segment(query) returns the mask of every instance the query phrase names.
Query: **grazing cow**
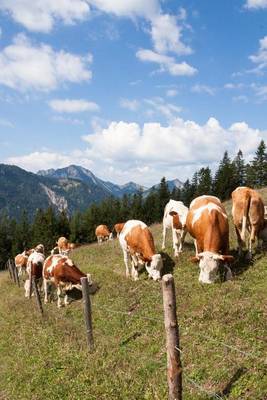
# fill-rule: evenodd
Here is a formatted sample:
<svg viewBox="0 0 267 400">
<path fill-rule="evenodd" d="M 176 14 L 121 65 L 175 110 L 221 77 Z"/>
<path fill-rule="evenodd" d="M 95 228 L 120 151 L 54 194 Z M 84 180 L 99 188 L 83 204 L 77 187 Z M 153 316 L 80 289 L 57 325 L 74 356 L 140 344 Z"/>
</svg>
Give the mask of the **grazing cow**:
<svg viewBox="0 0 267 400">
<path fill-rule="evenodd" d="M 99 244 L 103 241 L 107 240 L 111 240 L 113 237 L 112 231 L 111 233 L 106 225 L 100 225 L 96 227 L 95 233 L 96 237 Z"/>
<path fill-rule="evenodd" d="M 14 261 L 15 259 L 15 265 L 17 269 L 18 267 L 18 274 L 19 276 L 26 272 L 27 263 L 29 255 L 35 250 L 33 249 L 29 250 L 27 250 L 23 251 L 23 253 L 16 255 Z"/>
<path fill-rule="evenodd" d="M 245 244 L 246 229 L 249 233 L 249 257 L 252 257 L 252 245 L 257 237 L 259 247 L 259 239 L 267 242 L 267 223 L 264 218 L 265 209 L 264 208 L 264 204 L 262 198 L 258 192 L 248 187 L 239 187 L 232 192 L 232 199 L 233 203 L 232 208 L 232 214 L 236 232 L 240 255 L 242 252 L 242 248 Z"/>
<path fill-rule="evenodd" d="M 117 234 L 117 238 L 118 238 L 125 224 L 126 223 L 117 223 L 116 225 L 115 223 L 113 230 L 115 230 L 116 234 Z"/>
<path fill-rule="evenodd" d="M 180 252 L 181 254 L 185 237 L 187 232 L 186 227 L 186 220 L 188 209 L 181 201 L 170 200 L 166 205 L 164 210 L 163 225 L 163 236 L 162 249 L 165 250 L 166 230 L 171 227 L 172 233 L 174 254 L 176 258 Z"/>
<path fill-rule="evenodd" d="M 24 289 L 25 287 L 25 297 L 29 298 L 30 296 L 30 280 L 32 276 L 36 276 L 35 277 L 39 285 L 39 287 L 41 287 L 42 281 L 42 272 L 44 260 L 45 259 L 44 252 L 44 246 L 41 244 L 37 245 L 34 250 L 28 258 L 27 264 L 26 271 L 27 272 L 29 277 L 25 282 Z"/>
<path fill-rule="evenodd" d="M 67 239 L 64 237 L 60 237 L 57 242 L 57 246 L 59 250 L 59 254 L 65 255 L 67 256 L 70 250 L 69 247 L 69 243 L 68 239 Z"/>
<path fill-rule="evenodd" d="M 80 279 L 87 276 L 89 284 L 92 284 L 91 279 L 91 275 L 89 274 L 86 275 L 76 267 L 71 259 L 66 256 L 60 254 L 56 255 L 51 255 L 45 260 L 44 265 L 43 271 L 44 291 L 45 296 L 43 301 L 48 304 L 48 284 L 51 282 L 56 286 L 58 298 L 57 305 L 59 308 L 62 306 L 61 297 L 64 292 L 64 305 L 69 304 L 67 295 L 66 291 L 75 288 L 81 290 L 81 284 Z"/>
<path fill-rule="evenodd" d="M 187 217 L 186 224 L 188 231 L 194 239 L 196 251 L 196 256 L 192 258 L 192 261 L 197 262 L 199 261 L 200 272 L 199 281 L 205 283 L 212 283 L 215 281 L 220 262 L 224 262 L 224 266 L 227 270 L 226 279 L 231 279 L 232 275 L 227 263 L 233 261 L 233 257 L 228 255 L 229 245 L 229 229 L 228 218 L 224 207 L 217 197 L 204 195 L 196 198 L 191 203 Z"/>
<path fill-rule="evenodd" d="M 128 261 L 130 261 L 132 266 L 131 273 L 133 279 L 138 280 L 138 264 L 145 265 L 147 271 L 150 277 L 156 280 L 160 280 L 160 272 L 163 267 L 162 258 L 160 254 L 156 254 L 153 237 L 146 224 L 141 221 L 135 220 L 130 220 L 125 223 L 119 237 L 119 241 L 123 251 L 125 265 L 126 267 L 126 277 L 129 277 L 129 270 Z"/>
</svg>

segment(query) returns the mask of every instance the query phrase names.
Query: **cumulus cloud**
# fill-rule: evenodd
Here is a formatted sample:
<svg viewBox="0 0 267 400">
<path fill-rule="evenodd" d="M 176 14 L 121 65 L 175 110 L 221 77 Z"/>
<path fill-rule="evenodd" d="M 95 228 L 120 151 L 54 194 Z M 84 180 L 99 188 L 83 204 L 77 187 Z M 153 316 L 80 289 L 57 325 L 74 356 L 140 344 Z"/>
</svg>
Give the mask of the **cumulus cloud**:
<svg viewBox="0 0 267 400">
<path fill-rule="evenodd" d="M 249 72 L 252 72 L 261 73 L 263 69 L 265 69 L 267 66 L 267 36 L 266 36 L 259 40 L 259 49 L 257 54 L 256 55 L 252 55 L 249 57 L 251 61 L 257 65 L 257 67 L 253 70 Z"/>
<path fill-rule="evenodd" d="M 166 14 L 160 14 L 152 19 L 151 24 L 151 36 L 154 48 L 158 53 L 162 53 L 173 52 L 179 55 L 187 55 L 192 53 L 192 49 L 184 44 L 181 39 L 182 39 L 182 26 L 177 24 L 178 20 L 177 17 L 172 15 Z M 187 17 L 183 12 L 183 18 Z"/>
<path fill-rule="evenodd" d="M 133 100 L 125 98 L 121 98 L 119 103 L 121 107 L 127 109 L 131 111 L 137 111 L 138 107 L 139 109 L 140 104 L 137 100 L 133 99 Z"/>
<path fill-rule="evenodd" d="M 89 54 L 85 56 L 81 56 L 66 52 L 62 50 L 58 51 L 53 50 L 49 45 L 42 44 L 34 45 L 26 35 L 22 34 L 18 34 L 14 39 L 12 43 L 0 51 L 0 84 L 16 89 L 24 91 L 33 89 L 43 91 L 48 91 L 56 88 L 61 84 L 65 82 L 77 83 L 84 81 L 90 81 L 92 74 L 89 68 L 93 57 Z"/>
<path fill-rule="evenodd" d="M 0 11 L 8 13 L 13 19 L 15 21 L 31 31 L 45 32 L 46 33 L 51 31 L 56 21 L 59 20 L 66 24 L 72 24 L 78 21 L 84 20 L 88 16 L 90 9 L 88 2 L 85 0 L 63 0 L 59 1 L 51 0 L 34 0 L 36 1 L 28 0 L 0 0 Z"/>
<path fill-rule="evenodd" d="M 144 102 L 145 103 L 150 106 L 150 110 L 148 110 L 148 115 L 153 116 L 154 114 L 158 115 L 160 113 L 164 116 L 169 120 L 174 119 L 182 110 L 182 108 L 173 104 L 167 103 L 165 102 L 163 98 L 159 97 L 154 97 L 156 98 L 149 99 L 145 99 Z"/>
<path fill-rule="evenodd" d="M 267 0 L 247 0 L 246 3 L 246 7 L 250 9 L 254 9 L 267 8 Z"/>
<path fill-rule="evenodd" d="M 145 62 L 151 62 L 156 63 L 160 65 L 160 71 L 168 71 L 171 75 L 176 76 L 192 76 L 197 73 L 197 69 L 191 66 L 185 62 L 180 63 L 176 63 L 174 58 L 166 55 L 160 54 L 148 49 L 139 49 L 136 54 L 137 58 Z"/>
<path fill-rule="evenodd" d="M 136 16 L 148 18 L 156 14 L 160 11 L 160 6 L 158 0 L 145 0 L 147 1 L 139 0 L 115 0 L 117 1 L 109 0 L 86 0 L 89 4 L 104 12 L 113 14 L 120 17 L 124 16 L 125 17 L 136 17 Z"/>
<path fill-rule="evenodd" d="M 14 124 L 8 120 L 4 118 L 0 118 L 0 126 L 1 126 L 9 128 L 14 128 Z"/>
<path fill-rule="evenodd" d="M 97 131 L 83 137 L 86 147 L 69 153 L 60 153 L 45 151 L 38 151 L 19 157 L 10 157 L 6 161 L 34 171 L 45 168 L 60 167 L 75 163 L 89 168 L 100 177 L 114 182 L 123 183 L 133 180 L 146 185 L 152 185 L 158 182 L 163 175 L 169 179 L 177 177 L 183 180 L 191 176 L 196 169 L 206 165 L 215 166 L 221 158 L 224 150 L 228 150 L 230 155 L 234 156 L 240 148 L 248 160 L 252 157 L 261 139 L 266 138 L 267 131 L 262 131 L 250 127 L 244 122 L 238 122 L 225 129 L 215 118 L 210 118 L 205 124 L 201 125 L 193 121 L 176 118 L 165 125 L 155 122 L 147 123 L 142 126 L 136 123 L 130 123 L 122 121 L 109 123 L 105 128 L 98 127 Z"/>
<path fill-rule="evenodd" d="M 55 99 L 50 101 L 49 100 L 49 104 L 50 108 L 57 112 L 62 113 L 78 113 L 88 111 L 94 112 L 99 111 L 99 107 L 96 103 L 81 99 Z"/>
</svg>

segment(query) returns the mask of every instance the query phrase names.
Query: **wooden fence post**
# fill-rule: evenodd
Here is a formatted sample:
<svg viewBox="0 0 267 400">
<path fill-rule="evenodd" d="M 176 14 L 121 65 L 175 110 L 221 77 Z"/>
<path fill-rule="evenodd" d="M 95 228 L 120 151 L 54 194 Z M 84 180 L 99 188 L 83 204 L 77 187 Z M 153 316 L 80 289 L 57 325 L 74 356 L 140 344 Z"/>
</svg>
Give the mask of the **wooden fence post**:
<svg viewBox="0 0 267 400">
<path fill-rule="evenodd" d="M 11 259 L 9 259 L 9 267 L 10 269 L 13 282 L 16 283 L 15 271 L 14 270 L 14 265 L 11 261 Z"/>
<path fill-rule="evenodd" d="M 180 357 L 179 344 L 179 332 L 176 313 L 176 302 L 174 280 L 173 276 L 171 274 L 163 275 L 162 282 L 163 305 L 164 311 L 164 322 L 166 334 L 167 365 L 167 376 L 169 392 L 169 400 L 182 400 L 182 369 Z"/>
<path fill-rule="evenodd" d="M 6 266 L 9 272 L 10 279 L 13 280 L 12 272 L 10 263 L 10 259 L 9 258 L 6 264 Z"/>
<path fill-rule="evenodd" d="M 89 290 L 89 285 L 87 277 L 82 277 L 84 278 L 81 278 L 82 289 L 84 308 L 84 314 L 86 330 L 87 337 L 87 341 L 89 348 L 91 352 L 94 350 L 94 344 L 92 326 L 92 317 L 91 304 Z"/>
<path fill-rule="evenodd" d="M 35 275 L 33 275 L 31 281 L 32 279 L 32 284 L 34 292 L 35 295 L 38 308 L 41 314 L 43 315 L 43 309 L 41 300 L 40 295 L 37 284 L 37 281 Z"/>
<path fill-rule="evenodd" d="M 18 270 L 13 260 L 12 259 L 12 263 L 14 272 L 15 280 L 15 284 L 16 282 L 19 288 L 20 286 L 20 282 L 18 274 Z"/>
</svg>

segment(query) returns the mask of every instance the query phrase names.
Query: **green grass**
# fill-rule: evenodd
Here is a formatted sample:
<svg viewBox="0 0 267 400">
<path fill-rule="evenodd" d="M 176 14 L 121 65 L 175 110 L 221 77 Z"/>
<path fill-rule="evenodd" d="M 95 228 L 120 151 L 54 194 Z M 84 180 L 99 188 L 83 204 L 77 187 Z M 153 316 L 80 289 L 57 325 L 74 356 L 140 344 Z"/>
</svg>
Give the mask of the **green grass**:
<svg viewBox="0 0 267 400">
<path fill-rule="evenodd" d="M 162 400 L 167 398 L 165 337 L 163 322 L 162 300 L 160 284 L 147 279 L 146 273 L 141 274 L 140 280 L 136 282 L 126 279 L 122 255 L 118 240 L 100 245 L 94 244 L 77 249 L 73 254 L 73 258 L 82 271 L 90 272 L 101 288 L 92 298 L 95 352 L 90 354 L 87 349 L 81 300 L 75 301 L 68 307 L 58 310 L 55 303 L 46 305 L 44 319 L 39 316 L 34 298 L 25 300 L 23 290 L 11 283 L 6 272 L 0 273 L 0 400 L 134 400 Z M 266 339 L 266 301 L 267 285 L 266 254 L 257 254 L 250 266 L 243 259 L 234 263 L 235 280 L 211 285 L 201 285 L 198 281 L 198 267 L 188 261 L 193 252 L 192 243 L 188 235 L 184 253 L 178 261 L 173 260 L 170 244 L 164 257 L 170 268 L 175 263 L 173 271 L 176 285 L 177 313 L 180 326 L 185 400 L 203 400 L 212 398 L 194 386 L 193 381 L 209 393 L 217 393 L 230 400 L 263 400 L 267 398 Z M 161 225 L 153 225 L 152 230 L 159 250 L 161 242 Z M 231 249 L 236 248 L 236 241 L 231 227 Z M 241 352 L 225 347 L 223 343 L 241 350 Z"/>
</svg>

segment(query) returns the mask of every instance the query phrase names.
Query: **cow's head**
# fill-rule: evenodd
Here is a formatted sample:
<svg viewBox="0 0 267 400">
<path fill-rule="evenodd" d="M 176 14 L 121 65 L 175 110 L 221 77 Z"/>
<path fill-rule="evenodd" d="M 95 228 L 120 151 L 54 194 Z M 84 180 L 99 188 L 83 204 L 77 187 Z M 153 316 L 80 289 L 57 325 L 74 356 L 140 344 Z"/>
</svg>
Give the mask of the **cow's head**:
<svg viewBox="0 0 267 400">
<path fill-rule="evenodd" d="M 38 244 L 35 248 L 35 250 L 36 252 L 44 254 L 44 245 L 42 244 Z"/>
<path fill-rule="evenodd" d="M 194 257 L 190 260 L 194 262 L 199 262 L 200 271 L 199 280 L 200 282 L 205 283 L 214 283 L 216 280 L 219 267 L 220 263 L 223 262 L 227 264 L 228 263 L 232 262 L 234 260 L 233 256 L 216 254 L 208 251 L 204 251 L 206 252 L 200 253 L 195 257 Z M 229 270 L 229 269 L 226 264 L 225 266 L 227 270 L 228 274 L 227 276 L 230 277 Z"/>
<path fill-rule="evenodd" d="M 154 255 L 153 255 L 151 260 L 150 262 L 146 262 L 145 267 L 146 265 L 146 269 L 150 277 L 155 281 L 160 280 L 161 276 L 160 273 L 163 267 L 163 263 L 162 258 L 160 254 L 156 254 Z"/>
</svg>

